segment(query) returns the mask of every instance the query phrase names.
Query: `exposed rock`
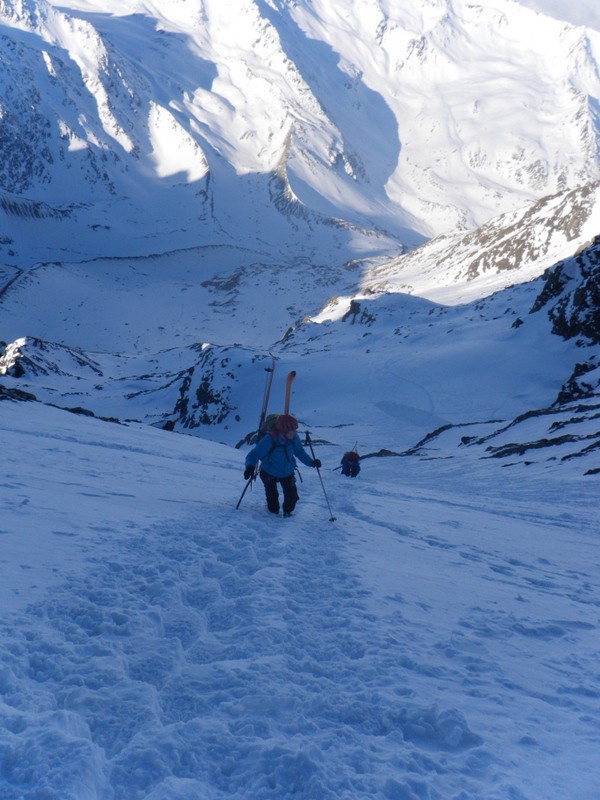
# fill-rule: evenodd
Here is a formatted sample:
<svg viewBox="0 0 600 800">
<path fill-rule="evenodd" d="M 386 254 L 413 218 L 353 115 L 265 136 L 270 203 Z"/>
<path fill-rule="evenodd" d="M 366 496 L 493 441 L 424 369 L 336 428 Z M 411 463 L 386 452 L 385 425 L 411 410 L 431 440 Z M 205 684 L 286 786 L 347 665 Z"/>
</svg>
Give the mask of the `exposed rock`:
<svg viewBox="0 0 600 800">
<path fill-rule="evenodd" d="M 545 274 L 546 281 L 544 286 L 533 305 L 530 314 L 550 305 L 548 314 L 553 323 L 552 332 L 567 340 L 576 337 L 581 337 L 587 345 L 600 344 L 600 235 L 594 242 L 573 258 L 562 262 Z"/>
</svg>

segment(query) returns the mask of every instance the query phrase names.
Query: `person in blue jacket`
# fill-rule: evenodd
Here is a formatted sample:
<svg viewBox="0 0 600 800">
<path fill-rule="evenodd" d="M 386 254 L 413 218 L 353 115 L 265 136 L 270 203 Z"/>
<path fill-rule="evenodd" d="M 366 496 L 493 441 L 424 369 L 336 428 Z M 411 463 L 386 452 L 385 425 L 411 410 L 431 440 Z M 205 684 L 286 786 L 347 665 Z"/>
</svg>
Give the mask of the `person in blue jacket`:
<svg viewBox="0 0 600 800">
<path fill-rule="evenodd" d="M 292 415 L 284 414 L 278 416 L 270 433 L 264 436 L 248 454 L 245 461 L 244 477 L 247 481 L 252 477 L 257 463 L 261 462 L 259 474 L 264 485 L 268 510 L 275 514 L 279 514 L 280 506 L 277 484 L 280 483 L 283 491 L 283 517 L 289 517 L 294 509 L 299 498 L 295 480 L 296 456 L 307 466 L 318 468 L 322 465 L 319 459 L 312 459 L 303 447 L 297 433 L 298 423 Z"/>
<path fill-rule="evenodd" d="M 343 475 L 351 477 L 357 477 L 361 469 L 360 462 L 360 458 L 356 450 L 345 452 L 341 460 L 341 471 Z"/>
</svg>

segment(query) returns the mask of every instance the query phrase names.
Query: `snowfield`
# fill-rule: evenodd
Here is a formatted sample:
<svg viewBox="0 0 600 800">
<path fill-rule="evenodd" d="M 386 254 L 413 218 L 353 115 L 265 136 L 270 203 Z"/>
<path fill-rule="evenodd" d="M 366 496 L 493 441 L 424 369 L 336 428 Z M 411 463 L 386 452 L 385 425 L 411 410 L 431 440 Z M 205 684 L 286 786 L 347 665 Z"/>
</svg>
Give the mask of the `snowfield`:
<svg viewBox="0 0 600 800">
<path fill-rule="evenodd" d="M 289 521 L 269 515 L 258 487 L 234 510 L 243 485 L 243 454 L 215 443 L 136 426 L 117 426 L 28 403 L 4 402 L 0 422 L 7 477 L 2 484 L 2 645 L 0 738 L 2 798 L 139 798 L 191 800 L 198 798 L 597 798 L 600 688 L 598 679 L 599 557 L 595 479 L 566 466 L 508 470 L 495 462 L 473 464 L 411 458 L 365 459 L 359 479 L 346 479 L 333 469 L 338 463 L 321 447 L 322 474 L 337 521 L 331 521 L 315 471 L 304 470 L 297 511 Z"/>
<path fill-rule="evenodd" d="M 586 26 L 595 29 L 596 31 L 600 30 L 600 13 L 594 0 L 580 0 L 576 3 L 565 2 L 566 0 L 517 0 L 521 5 L 557 19 L 566 21 L 573 25 Z"/>
</svg>

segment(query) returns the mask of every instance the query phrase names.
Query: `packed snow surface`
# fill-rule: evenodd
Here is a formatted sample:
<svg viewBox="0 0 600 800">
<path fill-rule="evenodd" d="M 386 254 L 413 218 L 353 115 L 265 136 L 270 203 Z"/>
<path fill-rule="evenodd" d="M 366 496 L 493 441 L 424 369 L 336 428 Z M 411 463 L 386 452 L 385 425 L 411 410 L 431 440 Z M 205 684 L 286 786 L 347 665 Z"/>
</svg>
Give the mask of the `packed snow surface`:
<svg viewBox="0 0 600 800">
<path fill-rule="evenodd" d="M 323 447 L 323 480 L 336 520 L 332 523 L 316 471 L 304 470 L 300 504 L 290 520 L 268 514 L 258 487 L 235 509 L 243 485 L 241 453 L 223 446 L 147 428 L 115 426 L 37 405 L 4 402 L 0 421 L 6 477 L 0 488 L 2 507 L 2 655 L 0 715 L 1 795 L 8 800 L 107 798 L 194 800 L 201 798 L 544 798 L 594 800 L 598 797 L 599 697 L 599 545 L 594 484 L 569 468 L 511 472 L 493 463 L 473 469 L 441 460 L 384 459 L 365 461 L 359 479 L 343 479 Z"/>
</svg>

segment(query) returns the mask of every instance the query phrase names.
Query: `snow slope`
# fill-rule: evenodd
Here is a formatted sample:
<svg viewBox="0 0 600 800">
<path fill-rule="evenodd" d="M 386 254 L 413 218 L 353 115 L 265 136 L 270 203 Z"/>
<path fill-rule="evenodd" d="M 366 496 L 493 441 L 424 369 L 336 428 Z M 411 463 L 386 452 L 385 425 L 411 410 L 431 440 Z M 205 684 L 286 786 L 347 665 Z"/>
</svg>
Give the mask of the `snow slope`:
<svg viewBox="0 0 600 800">
<path fill-rule="evenodd" d="M 512 284 L 521 284 L 535 279 L 564 259 L 571 257 L 591 244 L 600 230 L 599 184 L 594 182 L 571 191 L 544 198 L 533 205 L 496 218 L 466 235 L 458 233 L 439 236 L 402 257 L 382 260 L 366 268 L 362 281 L 362 289 L 367 292 L 400 292 L 413 294 L 451 305 L 482 299 Z"/>
<path fill-rule="evenodd" d="M 520 267 L 491 274 L 505 286 L 489 297 L 489 269 L 466 282 L 463 268 L 445 275 L 450 306 L 397 291 L 403 260 L 387 263 L 388 292 L 357 292 L 365 265 L 289 270 L 238 248 L 218 250 L 224 273 L 213 275 L 214 251 L 191 251 L 150 259 L 102 259 L 84 264 L 46 264 L 17 275 L 7 269 L 1 307 L 5 329 L 40 332 L 7 349 L 0 363 L 0 432 L 7 475 L 0 483 L 2 549 L 0 711 L 0 795 L 8 800 L 259 798 L 526 799 L 596 798 L 599 733 L 597 478 L 598 473 L 598 241 L 538 277 L 519 282 Z M 234 509 L 243 488 L 244 437 L 256 427 L 270 348 L 277 357 L 270 411 L 281 407 L 284 374 L 296 368 L 291 408 L 312 434 L 334 523 L 316 472 L 303 468 L 298 511 L 287 521 L 267 514 L 259 485 Z M 518 246 L 539 244 L 539 263 L 568 245 L 579 250 L 586 228 L 569 223 L 569 199 L 544 202 L 532 214 L 509 219 Z M 363 457 L 360 478 L 348 480 L 338 470 L 341 454 L 356 442 Z M 488 226 L 487 253 L 506 250 L 505 218 Z M 338 290 L 338 295 L 308 318 L 298 319 L 318 299 Z M 430 260 L 429 282 L 432 290 L 445 268 Z M 468 265 L 472 236 L 454 246 Z M 549 218 L 556 236 L 538 237 Z M 586 203 L 570 203 L 577 220 Z M 455 302 L 468 290 L 476 300 Z M 423 249 L 438 254 L 443 241 Z M 295 318 L 278 343 L 275 336 Z"/>
<path fill-rule="evenodd" d="M 597 798 L 598 706 L 598 545 L 595 494 L 577 469 L 511 474 L 492 461 L 473 468 L 414 458 L 364 461 L 360 478 L 351 481 L 330 470 L 337 462 L 320 446 L 324 481 L 337 519 L 332 524 L 316 474 L 306 469 L 297 512 L 289 521 L 269 516 L 259 490 L 247 494 L 239 511 L 234 507 L 242 488 L 242 454 L 224 446 L 144 427 L 111 425 L 31 403 L 2 402 L 0 424 L 7 475 L 2 485 L 2 669 L 0 673 L 0 792 L 5 800 L 119 798 L 190 800 L 200 798 L 503 798 Z"/>
<path fill-rule="evenodd" d="M 598 31 L 600 30 L 600 13 L 594 0 L 580 0 L 576 3 L 568 2 L 568 0 L 517 0 L 520 4 L 541 13 L 569 23 L 573 25 L 585 26 L 590 27 Z"/>
</svg>

